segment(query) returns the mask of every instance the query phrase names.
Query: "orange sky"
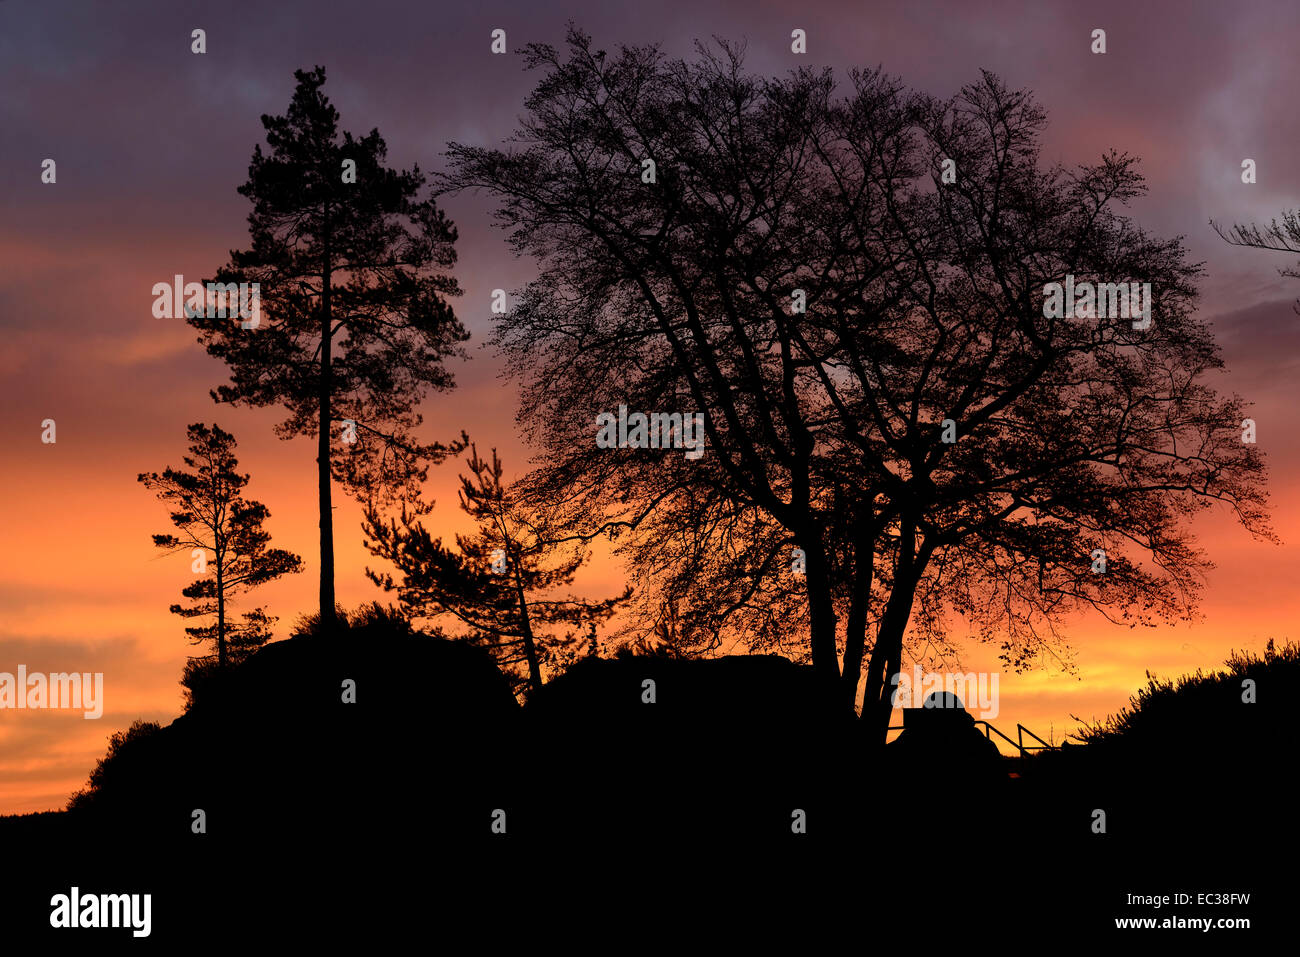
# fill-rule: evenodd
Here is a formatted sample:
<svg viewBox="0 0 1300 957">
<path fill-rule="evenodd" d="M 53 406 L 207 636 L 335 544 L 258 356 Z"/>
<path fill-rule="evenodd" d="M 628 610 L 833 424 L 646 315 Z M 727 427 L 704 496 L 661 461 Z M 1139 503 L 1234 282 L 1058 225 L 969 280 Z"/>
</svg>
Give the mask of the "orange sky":
<svg viewBox="0 0 1300 957">
<path fill-rule="evenodd" d="M 233 191 L 244 178 L 261 112 L 283 112 L 296 68 L 324 61 L 345 129 L 383 131 L 393 164 L 436 167 L 444 141 L 495 142 L 511 130 L 529 83 L 516 64 L 474 59 L 455 28 L 486 37 L 489 25 L 466 12 L 414 26 L 396 42 L 360 12 L 342 11 L 326 30 L 297 22 L 272 40 L 255 36 L 224 60 L 195 63 L 165 38 L 190 21 L 158 6 L 127 28 L 116 21 L 65 27 L 56 17 L 15 24 L 15 4 L 0 5 L 0 92 L 0 110 L 7 141 L 0 153 L 0 656 L 0 670 L 105 672 L 106 707 L 98 722 L 67 711 L 0 712 L 0 813 L 56 809 L 84 782 L 111 733 L 139 718 L 167 722 L 180 711 L 180 670 L 189 649 L 180 620 L 166 611 L 190 578 L 188 558 L 157 556 L 149 535 L 167 530 L 166 509 L 135 481 L 137 473 L 179 463 L 188 422 L 215 422 L 235 434 L 250 496 L 268 505 L 274 544 L 302 554 L 306 572 L 267 586 L 255 598 L 286 625 L 316 604 L 315 448 L 306 440 L 280 442 L 269 431 L 278 413 L 215 407 L 206 392 L 226 377 L 182 321 L 153 319 L 151 286 L 176 274 L 200 280 L 245 241 L 246 202 Z M 1300 364 L 1300 337 L 1292 307 L 1300 282 L 1276 276 L 1289 259 L 1224 246 L 1206 227 L 1208 219 L 1266 218 L 1300 203 L 1294 171 L 1300 124 L 1287 98 L 1300 81 L 1288 39 L 1297 35 L 1295 10 L 1264 3 L 1245 13 L 1152 17 L 1128 4 L 1101 4 L 1116 52 L 1104 65 L 1077 54 L 1072 36 L 1092 22 L 1059 8 L 994 12 L 968 23 L 965 4 L 918 22 L 899 5 L 859 22 L 848 5 L 830 4 L 803 17 L 821 61 L 835 66 L 884 64 L 910 81 L 945 94 L 986 66 L 1035 91 L 1049 111 L 1048 158 L 1082 163 L 1112 145 L 1142 155 L 1152 194 L 1132 207 L 1137 221 L 1163 234 L 1186 234 L 1194 259 L 1205 259 L 1204 314 L 1214 320 L 1231 370 L 1220 385 L 1251 398 L 1270 468 L 1274 524 L 1284 544 L 1255 543 L 1223 513 L 1210 513 L 1195 526 L 1216 567 L 1196 624 L 1133 632 L 1091 616 L 1068 624 L 1079 671 L 1076 678 L 1049 669 L 1002 677 L 1000 727 L 1013 735 L 1017 720 L 1044 737 L 1122 707 L 1150 669 L 1167 676 L 1217 666 L 1232 648 L 1262 649 L 1268 638 L 1297 637 L 1300 519 L 1296 482 L 1300 428 L 1293 407 Z M 518 288 L 531 275 L 489 226 L 484 199 L 460 196 L 447 205 L 462 232 L 459 313 L 474 334 L 472 361 L 458 366 L 459 389 L 426 404 L 426 439 L 449 438 L 464 427 L 482 448 L 498 445 L 511 475 L 523 471 L 525 454 L 513 432 L 514 399 L 498 381 L 493 356 L 478 351 L 489 327 L 489 290 Z M 666 28 L 653 10 L 617 17 L 592 4 L 582 21 L 606 43 L 663 38 L 672 54 L 688 54 L 690 38 L 715 34 L 750 37 L 754 69 L 783 69 L 789 17 L 766 7 L 688 4 L 674 14 L 692 29 Z M 364 577 L 357 508 L 336 494 L 337 590 L 347 607 L 380 596 Z M 454 489 L 458 462 L 434 472 L 435 519 L 460 527 Z M 556 42 L 568 15 L 543 17 L 519 6 L 511 30 Z M 619 567 L 601 563 L 588 569 L 584 584 L 603 594 L 623 583 Z M 994 649 L 964 645 L 964 670 L 998 670 Z M 1241 156 L 1257 158 L 1261 182 L 1249 190 L 1238 182 Z M 57 185 L 39 183 L 39 161 L 49 155 L 60 162 Z M 57 445 L 39 441 L 45 418 L 57 420 Z M 144 64 L 134 55 L 144 41 L 164 52 Z M 449 47 L 446 62 L 428 54 L 437 42 Z"/>
<path fill-rule="evenodd" d="M 253 475 L 246 494 L 270 506 L 273 542 L 303 555 L 307 571 L 264 587 L 255 597 L 281 618 L 279 636 L 298 614 L 315 608 L 317 581 L 314 445 L 308 440 L 279 441 L 269 432 L 276 413 L 215 406 L 205 395 L 221 368 L 193 345 L 183 321 L 151 319 L 148 291 L 158 272 L 135 266 L 96 293 L 69 282 L 53 290 L 50 311 L 87 309 L 135 317 L 112 334 L 86 336 L 72 348 L 38 326 L 4 361 L 41 381 L 37 392 L 20 394 L 5 417 L 7 458 L 0 481 L 5 547 L 0 551 L 1 669 L 104 671 L 107 708 L 101 721 L 85 721 L 78 712 L 0 713 L 0 813 L 60 808 L 72 789 L 83 785 L 109 734 L 138 718 L 167 722 L 180 711 L 179 673 L 188 650 L 180 621 L 165 611 L 191 577 L 188 558 L 157 555 L 148 536 L 167 529 L 166 509 L 134 480 L 138 472 L 179 462 L 187 422 L 216 421 L 239 438 L 241 467 Z M 1294 456 L 1286 446 L 1272 457 L 1275 524 L 1285 539 L 1282 547 L 1254 542 L 1224 514 L 1212 513 L 1198 524 L 1201 540 L 1216 563 L 1198 623 L 1154 630 L 1128 630 L 1092 616 L 1068 625 L 1079 671 L 1075 678 L 1052 668 L 1001 677 L 1001 714 L 993 723 L 1013 736 L 1017 720 L 1044 737 L 1073 729 L 1071 714 L 1097 718 L 1122 706 L 1149 669 L 1168 675 L 1217 666 L 1232 648 L 1261 649 L 1269 637 L 1291 637 L 1300 599 L 1290 585 L 1300 572 L 1294 531 L 1300 524 L 1294 492 Z M 464 426 L 480 444 L 501 444 L 508 469 L 517 474 L 523 454 L 511 434 L 513 399 L 490 375 L 491 358 L 479 356 L 464 369 L 462 388 L 427 403 L 428 437 L 443 437 Z M 358 508 L 336 494 L 337 584 L 339 601 L 350 607 L 380 595 L 362 574 L 370 557 L 361 546 Z M 450 532 L 464 525 L 455 498 L 457 462 L 434 471 L 435 515 Z M 1280 388 L 1257 410 L 1266 449 L 1277 432 L 1296 437 Z M 595 593 L 614 591 L 623 579 L 620 567 L 607 563 L 590 566 L 583 580 Z M 964 643 L 964 670 L 999 671 L 994 648 Z M 195 276 L 203 270 L 173 250 L 151 254 Z M 39 423 L 48 416 L 58 423 L 58 444 L 41 445 Z M 27 255 L 23 270 L 38 278 L 58 266 Z M 194 371 L 177 379 L 170 372 L 180 364 Z"/>
</svg>

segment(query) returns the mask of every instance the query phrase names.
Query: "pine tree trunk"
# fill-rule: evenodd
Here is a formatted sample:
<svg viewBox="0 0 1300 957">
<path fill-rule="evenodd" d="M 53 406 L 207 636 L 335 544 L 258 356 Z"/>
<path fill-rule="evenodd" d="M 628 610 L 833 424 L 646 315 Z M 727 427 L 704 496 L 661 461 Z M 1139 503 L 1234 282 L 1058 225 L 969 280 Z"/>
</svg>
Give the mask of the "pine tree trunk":
<svg viewBox="0 0 1300 957">
<path fill-rule="evenodd" d="M 224 589 L 223 562 L 221 558 L 221 552 L 217 551 L 216 587 L 218 628 L 217 641 L 218 667 L 224 671 L 227 665 L 227 652 Z"/>
<path fill-rule="evenodd" d="M 318 475 L 320 522 L 320 565 L 319 614 L 322 631 L 328 632 L 335 623 L 334 561 L 331 474 L 331 331 L 332 325 L 331 302 L 331 271 L 327 235 L 326 240 L 321 303 L 322 327 L 321 358 L 319 396 Z"/>
<path fill-rule="evenodd" d="M 542 685 L 539 657 L 537 653 L 535 640 L 532 631 L 526 595 L 517 565 L 516 567 L 515 578 L 518 604 L 519 602 L 522 639 L 529 672 L 529 683 L 530 691 L 538 691 Z"/>
</svg>

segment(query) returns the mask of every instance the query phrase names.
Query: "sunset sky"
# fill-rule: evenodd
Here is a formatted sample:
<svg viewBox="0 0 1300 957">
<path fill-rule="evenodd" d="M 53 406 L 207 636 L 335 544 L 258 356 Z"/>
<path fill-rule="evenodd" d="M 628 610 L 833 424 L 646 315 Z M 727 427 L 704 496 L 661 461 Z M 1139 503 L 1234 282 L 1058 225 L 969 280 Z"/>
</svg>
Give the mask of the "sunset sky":
<svg viewBox="0 0 1300 957">
<path fill-rule="evenodd" d="M 1150 194 L 1131 207 L 1136 221 L 1159 235 L 1185 235 L 1193 259 L 1205 263 L 1201 307 L 1222 345 L 1229 372 L 1216 385 L 1251 400 L 1268 463 L 1277 545 L 1254 541 L 1226 513 L 1210 512 L 1194 528 L 1214 562 L 1198 622 L 1151 630 L 1129 630 L 1090 616 L 1068 623 L 1078 674 L 1052 669 L 1002 677 L 999 727 L 1013 734 L 1018 720 L 1045 738 L 1121 708 L 1151 670 L 1166 676 L 1218 666 L 1229 651 L 1296 637 L 1300 567 L 1299 425 L 1294 408 L 1300 374 L 1300 281 L 1278 276 L 1296 257 L 1227 246 L 1207 222 L 1266 221 L 1300 204 L 1299 5 L 1293 3 L 912 3 L 667 0 L 449 4 L 341 3 L 24 3 L 0 2 L 0 573 L 0 670 L 105 672 L 106 706 L 98 722 L 74 712 L 0 711 L 0 813 L 58 809 L 85 780 L 111 733 L 139 718 L 167 723 L 180 712 L 180 670 L 191 649 L 169 607 L 191 577 L 188 558 L 158 556 L 149 535 L 167 530 L 167 509 L 135 481 L 137 473 L 180 464 L 187 423 L 214 421 L 235 434 L 250 496 L 268 505 L 274 544 L 302 554 L 307 571 L 263 588 L 255 600 L 280 617 L 277 636 L 317 603 L 315 452 L 310 440 L 279 441 L 270 431 L 281 412 L 216 406 L 207 391 L 227 379 L 225 367 L 205 354 L 185 321 L 153 318 L 151 286 L 179 274 L 197 282 L 247 243 L 248 202 L 236 193 L 262 131 L 259 115 L 286 110 L 296 69 L 321 64 L 343 128 L 362 134 L 378 126 L 394 166 L 439 169 L 447 141 L 494 145 L 513 131 L 533 82 L 513 53 L 531 40 L 561 44 L 569 19 L 590 33 L 600 47 L 659 41 L 670 55 L 690 55 L 694 39 L 746 40 L 750 70 L 771 75 L 802 65 L 883 66 L 912 86 L 946 97 L 990 68 L 1013 86 L 1031 88 L 1050 115 L 1043 160 L 1076 165 L 1114 148 L 1141 156 Z M 514 429 L 515 401 L 486 342 L 492 288 L 516 289 L 532 276 L 489 222 L 489 199 L 467 194 L 444 203 L 460 232 L 457 311 L 473 335 L 470 361 L 454 365 L 459 387 L 426 403 L 424 439 L 448 439 L 463 429 L 519 475 L 530 456 Z M 336 492 L 337 590 L 346 607 L 381 596 L 367 580 L 357 508 Z M 456 462 L 433 472 L 434 525 L 449 532 L 465 527 L 455 501 Z M 587 570 L 584 585 L 605 592 L 623 582 L 622 568 L 606 561 Z M 998 670 L 993 648 L 963 644 L 965 670 Z M 789 37 L 795 27 L 808 31 L 808 55 L 792 55 Z M 511 56 L 490 54 L 490 33 L 505 28 Z M 1088 46 L 1093 28 L 1106 29 L 1108 53 L 1094 56 Z M 189 52 L 194 28 L 207 30 L 207 54 Z M 1258 183 L 1241 183 L 1242 159 L 1257 161 Z M 41 444 L 41 421 L 57 422 L 57 444 Z M 57 161 L 57 184 L 39 179 L 44 158 Z"/>
</svg>

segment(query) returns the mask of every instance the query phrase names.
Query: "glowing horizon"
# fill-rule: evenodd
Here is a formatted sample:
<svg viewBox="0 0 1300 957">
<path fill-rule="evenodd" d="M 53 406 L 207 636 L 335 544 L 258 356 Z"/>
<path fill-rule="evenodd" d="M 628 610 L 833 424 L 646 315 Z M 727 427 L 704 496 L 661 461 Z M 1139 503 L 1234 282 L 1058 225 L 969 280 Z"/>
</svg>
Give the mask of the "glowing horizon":
<svg viewBox="0 0 1300 957">
<path fill-rule="evenodd" d="M 137 473 L 180 464 L 189 422 L 218 423 L 238 438 L 241 470 L 252 474 L 246 495 L 269 506 L 272 544 L 301 554 L 306 569 L 256 592 L 285 638 L 298 616 L 316 611 L 317 537 L 314 446 L 307 440 L 280 441 L 270 431 L 283 412 L 215 405 L 207 392 L 228 378 L 182 320 L 153 317 L 151 288 L 175 275 L 206 277 L 246 240 L 247 201 L 236 194 L 255 143 L 263 142 L 258 116 L 287 106 L 294 69 L 324 63 L 343 129 L 363 133 L 376 126 L 389 143 L 389 165 L 438 168 L 446 141 L 496 144 L 512 130 L 532 81 L 514 58 L 481 57 L 491 25 L 476 12 L 400 11 L 408 30 L 371 11 L 340 11 L 325 28 L 295 21 L 288 41 L 208 31 L 215 54 L 190 59 L 188 15 L 163 6 L 117 13 L 89 12 L 76 24 L 0 5 L 0 89 L 31 91 L 0 97 L 0 117 L 13 135 L 1 160 L 4 217 L 0 222 L 0 320 L 3 324 L 0 495 L 0 670 L 104 672 L 104 717 L 89 722 L 78 712 L 0 712 L 0 814 L 61 809 L 104 753 L 108 737 L 139 719 L 166 723 L 181 713 L 180 667 L 191 650 L 180 619 L 167 611 L 191 576 L 188 559 L 160 557 L 149 536 L 168 529 L 166 508 L 136 482 Z M 1001 678 L 1001 712 L 992 724 L 1013 734 L 1017 722 L 1048 739 L 1120 710 L 1153 672 L 1168 677 L 1220 667 L 1228 654 L 1294 638 L 1298 611 L 1300 424 L 1292 411 L 1300 338 L 1294 307 L 1300 282 L 1277 277 L 1292 258 L 1225 245 L 1206 221 L 1265 221 L 1300 203 L 1292 173 L 1300 123 L 1285 99 L 1300 70 L 1285 48 L 1300 15 L 1280 2 L 1234 12 L 1201 10 L 1157 22 L 1152 11 L 1112 2 L 1084 14 L 1055 9 L 975 15 L 956 2 L 920 23 L 904 4 L 866 13 L 848 4 L 828 3 L 798 15 L 812 40 L 810 63 L 844 69 L 882 63 L 906 82 L 947 95 L 988 67 L 1033 90 L 1049 115 L 1044 162 L 1084 163 L 1111 146 L 1140 154 L 1150 193 L 1133 205 L 1134 220 L 1160 235 L 1186 234 L 1192 260 L 1205 260 L 1201 310 L 1214 324 L 1228 367 L 1216 386 L 1252 401 L 1269 467 L 1273 525 L 1283 544 L 1255 541 L 1218 507 L 1197 518 L 1192 527 L 1213 561 L 1197 621 L 1134 631 L 1089 614 L 1063 624 L 1076 656 L 1077 677 L 1051 667 Z M 515 395 L 497 377 L 500 361 L 482 347 L 491 326 L 490 290 L 519 288 L 533 273 L 490 225 L 485 197 L 453 196 L 442 204 L 460 229 L 457 312 L 473 334 L 470 360 L 452 363 L 458 387 L 425 403 L 424 439 L 446 441 L 465 429 L 483 451 L 498 447 L 510 478 L 523 473 L 529 454 L 515 431 Z M 788 70 L 789 14 L 724 2 L 712 11 L 680 4 L 688 30 L 650 10 L 616 14 L 588 4 L 578 20 L 603 46 L 661 38 L 670 55 L 688 55 L 693 37 L 746 35 L 753 71 Z M 362 573 L 377 561 L 361 546 L 360 509 L 335 487 L 336 588 L 345 608 L 385 597 Z M 455 502 L 459 457 L 430 471 L 431 527 L 446 538 L 469 526 Z M 564 19 L 522 6 L 509 14 L 512 44 L 562 38 Z M 623 570 L 602 557 L 583 570 L 582 590 L 595 596 L 622 587 Z M 1001 671 L 995 647 L 960 641 L 963 671 Z M 1102 73 L 1086 51 L 1092 20 L 1105 20 L 1113 42 Z M 1162 56 L 1200 64 L 1191 74 L 1150 76 L 1142 64 Z M 428 57 L 426 39 L 464 36 L 445 57 Z M 1259 162 L 1259 183 L 1242 185 L 1239 162 L 1248 155 Z M 58 184 L 41 184 L 40 162 L 58 158 Z M 131 53 L 142 45 L 166 53 L 152 67 Z M 41 422 L 57 420 L 57 443 L 41 443 Z M 48 67 L 43 56 L 73 66 L 65 77 Z M 383 63 L 358 51 L 387 50 Z"/>
</svg>

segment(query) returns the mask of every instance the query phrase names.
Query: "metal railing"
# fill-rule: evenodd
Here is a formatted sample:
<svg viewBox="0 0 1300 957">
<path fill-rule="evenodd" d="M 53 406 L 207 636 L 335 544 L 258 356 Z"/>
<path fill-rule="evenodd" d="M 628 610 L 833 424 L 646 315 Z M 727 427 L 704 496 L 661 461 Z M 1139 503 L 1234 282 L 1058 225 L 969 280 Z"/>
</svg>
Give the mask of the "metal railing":
<svg viewBox="0 0 1300 957">
<path fill-rule="evenodd" d="M 1014 741 L 986 720 L 976 720 L 975 725 L 985 725 L 986 739 L 991 740 L 991 735 L 996 734 L 1010 745 L 1016 748 L 1021 758 L 1025 757 L 1028 752 L 1042 750 L 1055 750 L 1057 746 L 1049 744 L 1040 737 L 1017 722 L 1017 740 Z M 1025 745 L 1025 735 L 1039 743 L 1036 745 Z"/>
<path fill-rule="evenodd" d="M 991 741 L 991 736 L 995 734 L 1017 750 L 1019 758 L 1023 760 L 1029 752 L 1044 750 L 1057 750 L 1061 746 L 1050 744 L 1021 724 L 1017 723 L 1017 739 L 1014 740 L 987 721 L 982 719 L 974 721 L 974 725 L 984 725 L 986 739 Z M 889 726 L 887 731 L 904 731 L 904 726 Z M 1024 743 L 1026 736 L 1036 741 L 1037 745 Z"/>
</svg>

